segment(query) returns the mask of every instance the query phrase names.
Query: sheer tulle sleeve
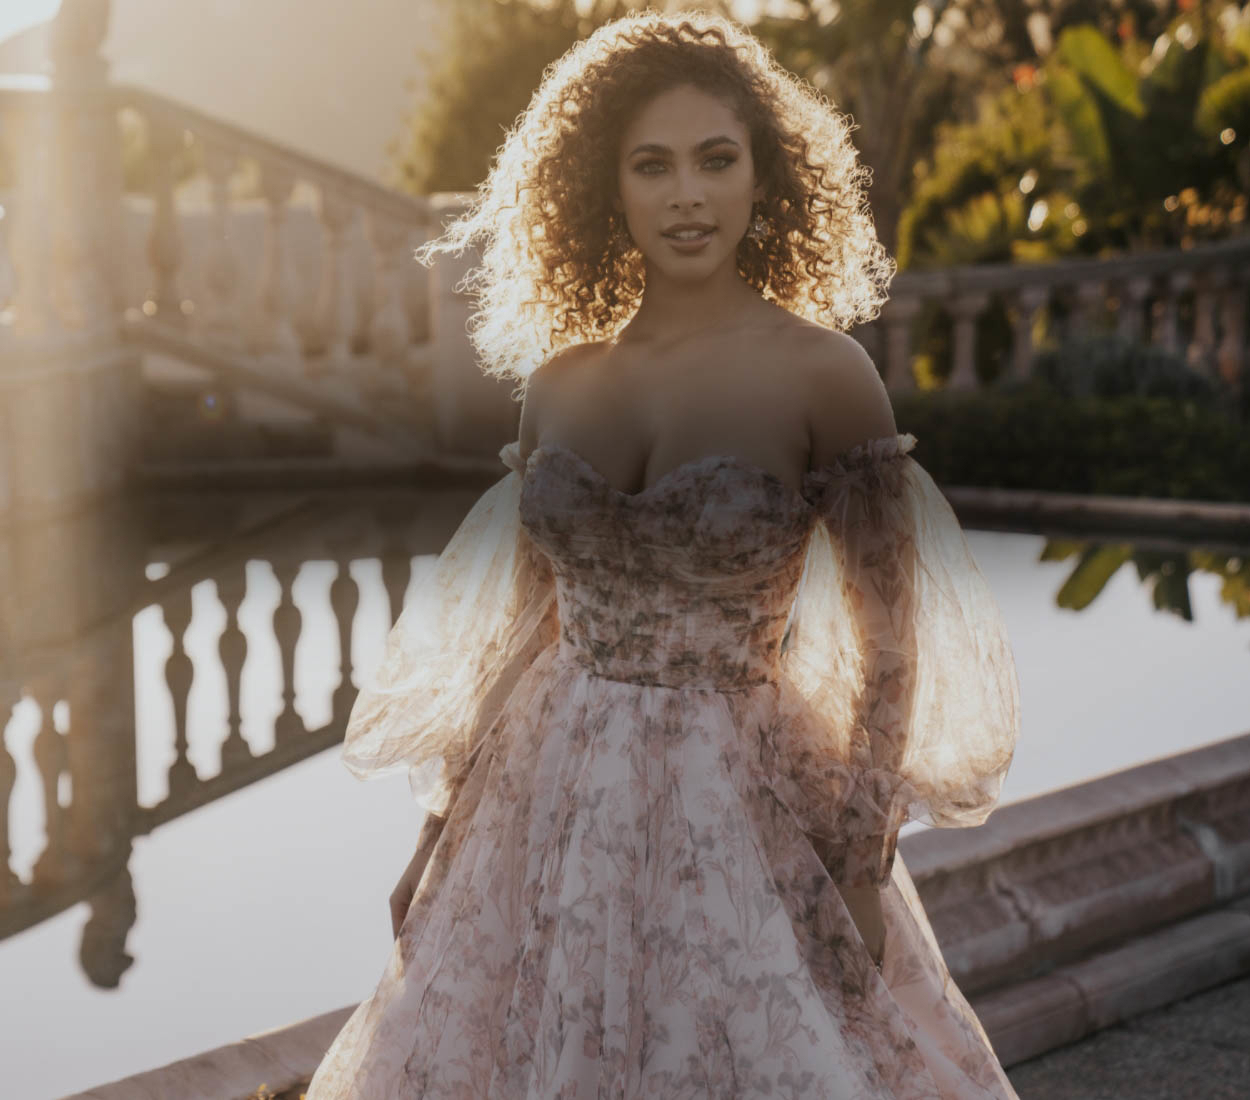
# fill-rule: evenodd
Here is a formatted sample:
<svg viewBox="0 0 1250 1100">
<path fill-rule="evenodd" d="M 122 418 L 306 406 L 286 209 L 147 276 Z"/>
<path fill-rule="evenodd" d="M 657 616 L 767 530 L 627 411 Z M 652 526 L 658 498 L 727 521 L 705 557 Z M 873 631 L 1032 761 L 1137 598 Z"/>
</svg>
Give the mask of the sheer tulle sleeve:
<svg viewBox="0 0 1250 1100">
<path fill-rule="evenodd" d="M 775 749 L 786 762 L 782 794 L 820 850 L 836 881 L 851 886 L 881 885 L 890 876 L 899 827 L 911 818 L 940 828 L 983 824 L 995 805 L 1019 735 L 1019 696 L 1015 666 L 1003 618 L 948 502 L 925 470 L 908 454 L 917 441 L 910 433 L 867 441 L 806 476 L 803 493 L 818 511 L 784 656 L 786 676 L 798 691 L 798 709 L 776 730 Z"/>
<path fill-rule="evenodd" d="M 407 768 L 413 794 L 427 811 L 444 816 L 510 691 L 541 650 L 558 637 L 554 582 L 549 563 L 521 528 L 518 508 L 522 472 L 518 443 L 512 442 L 499 452 L 510 472 L 481 495 L 408 600 L 388 636 L 383 658 L 356 698 L 347 725 L 341 758 L 351 772 L 361 778 Z"/>
</svg>

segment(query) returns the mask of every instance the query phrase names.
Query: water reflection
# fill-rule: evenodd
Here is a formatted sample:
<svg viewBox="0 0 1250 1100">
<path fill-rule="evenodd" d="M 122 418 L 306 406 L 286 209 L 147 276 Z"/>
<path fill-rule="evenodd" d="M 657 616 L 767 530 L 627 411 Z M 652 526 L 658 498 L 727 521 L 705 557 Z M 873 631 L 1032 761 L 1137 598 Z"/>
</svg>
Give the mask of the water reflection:
<svg viewBox="0 0 1250 1100">
<path fill-rule="evenodd" d="M 115 989 L 134 958 L 125 948 L 137 912 L 129 865 L 135 838 L 339 742 L 357 689 L 352 673 L 354 648 L 376 657 L 416 570 L 436 555 L 476 494 L 460 491 L 444 493 L 382 492 L 336 496 L 273 494 L 124 497 L 68 517 L 27 523 L 3 533 L 0 565 L 5 569 L 0 640 L 0 712 L 4 717 L 0 764 L 0 940 L 86 901 L 90 914 L 82 930 L 78 960 L 96 988 Z M 336 639 L 337 652 L 319 678 L 329 702 L 316 722 L 296 702 L 296 653 L 301 644 L 325 648 Z M 243 734 L 245 665 L 266 663 L 271 665 L 257 696 L 273 693 L 279 705 L 259 736 Z M 328 571 L 327 607 L 308 624 L 295 596 L 301 580 Z M 198 691 L 204 680 L 217 682 L 220 707 L 213 747 L 198 743 L 194 728 L 217 708 Z M 214 652 L 190 654 L 190 639 L 204 633 L 205 615 L 221 620 Z M 253 613 L 250 644 L 244 605 L 267 592 L 273 597 L 258 637 Z M 372 580 L 374 610 L 365 625 L 371 636 L 353 641 L 362 591 Z M 156 692 L 144 673 L 161 635 L 169 641 Z M 219 768 L 204 764 L 209 746 L 218 749 Z"/>
<path fill-rule="evenodd" d="M 338 743 L 362 673 L 372 665 L 415 577 L 437 554 L 477 494 L 467 489 L 445 493 L 398 491 L 343 494 L 148 494 L 4 532 L 0 564 L 5 569 L 0 642 L 0 711 L 6 722 L 0 760 L 0 821 L 0 940 L 46 920 L 82 901 L 90 909 L 79 943 L 79 966 L 95 988 L 115 989 L 134 960 L 126 945 L 138 911 L 129 866 L 135 838 Z M 1250 617 L 1250 546 L 1189 547 L 1164 539 L 1107 542 L 1051 538 L 1036 562 L 1071 562 L 1071 569 L 1044 601 L 1075 612 L 1091 607 L 1119 570 L 1131 566 L 1153 608 L 1193 621 L 1189 578 L 1201 572 L 1220 577 L 1220 598 L 1238 618 Z M 298 689 L 297 654 L 320 661 L 303 700 Z M 1012 583 L 1034 594 L 1043 581 L 1035 568 L 1013 568 Z"/>
</svg>

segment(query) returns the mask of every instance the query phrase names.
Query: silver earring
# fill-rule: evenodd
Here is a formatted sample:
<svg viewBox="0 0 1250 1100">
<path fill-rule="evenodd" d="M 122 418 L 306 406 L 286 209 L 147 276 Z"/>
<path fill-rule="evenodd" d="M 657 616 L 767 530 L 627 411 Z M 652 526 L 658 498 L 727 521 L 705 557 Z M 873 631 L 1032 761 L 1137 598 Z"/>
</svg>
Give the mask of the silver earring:
<svg viewBox="0 0 1250 1100">
<path fill-rule="evenodd" d="M 749 227 L 746 235 L 754 241 L 759 241 L 765 238 L 768 234 L 769 227 L 767 222 L 761 214 L 756 214 Z"/>
</svg>

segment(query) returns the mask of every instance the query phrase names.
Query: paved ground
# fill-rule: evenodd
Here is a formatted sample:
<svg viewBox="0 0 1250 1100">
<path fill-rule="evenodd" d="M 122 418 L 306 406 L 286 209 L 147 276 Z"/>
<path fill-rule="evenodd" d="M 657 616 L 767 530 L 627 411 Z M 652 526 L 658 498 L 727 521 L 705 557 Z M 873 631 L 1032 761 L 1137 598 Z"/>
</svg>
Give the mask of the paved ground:
<svg viewBox="0 0 1250 1100">
<path fill-rule="evenodd" d="M 1250 1100 L 1250 978 L 1241 978 L 1098 1032 L 1076 1043 L 1011 1067 L 1007 1073 L 1022 1100 Z"/>
</svg>

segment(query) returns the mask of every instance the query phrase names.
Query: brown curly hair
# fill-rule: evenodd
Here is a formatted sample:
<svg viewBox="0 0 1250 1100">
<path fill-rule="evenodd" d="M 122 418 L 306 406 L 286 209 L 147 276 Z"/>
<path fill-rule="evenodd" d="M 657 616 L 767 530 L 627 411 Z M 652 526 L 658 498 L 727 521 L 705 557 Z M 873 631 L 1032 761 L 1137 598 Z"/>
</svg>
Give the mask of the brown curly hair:
<svg viewBox="0 0 1250 1100">
<path fill-rule="evenodd" d="M 818 91 L 783 69 L 759 40 L 719 14 L 685 11 L 664 15 L 649 11 L 629 14 L 602 26 L 548 68 L 528 107 L 516 121 L 467 211 L 415 254 L 427 265 L 436 254 L 480 246 L 481 260 L 460 287 L 475 294 L 477 306 L 468 329 L 486 374 L 524 379 L 553 354 L 571 345 L 612 337 L 640 304 L 644 283 L 643 259 L 612 203 L 618 192 L 618 148 L 622 133 L 638 109 L 664 90 L 687 84 L 724 98 L 748 130 L 756 173 L 766 192 L 757 209 L 771 229 L 760 241 L 745 235 L 738 246 L 738 271 L 763 296 L 804 317 L 840 331 L 877 316 L 895 267 L 875 233 L 864 190 L 871 171 L 858 163 L 849 117 L 838 113 Z"/>
</svg>

